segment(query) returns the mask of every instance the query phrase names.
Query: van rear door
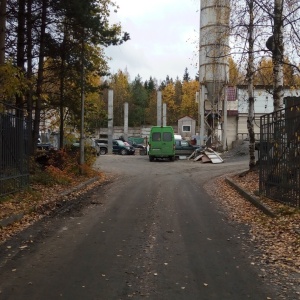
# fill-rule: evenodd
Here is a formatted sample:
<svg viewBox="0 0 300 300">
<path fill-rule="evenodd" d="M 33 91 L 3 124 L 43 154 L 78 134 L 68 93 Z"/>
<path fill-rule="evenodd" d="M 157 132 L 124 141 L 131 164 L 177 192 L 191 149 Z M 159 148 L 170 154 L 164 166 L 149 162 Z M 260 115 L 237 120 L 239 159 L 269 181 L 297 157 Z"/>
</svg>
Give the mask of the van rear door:
<svg viewBox="0 0 300 300">
<path fill-rule="evenodd" d="M 173 136 L 171 132 L 162 132 L 162 150 L 163 154 L 170 155 L 172 155 L 172 150 L 170 153 L 170 149 L 174 148 L 173 144 L 174 144 L 173 140 Z"/>
<path fill-rule="evenodd" d="M 172 155 L 173 141 L 173 137 L 172 132 L 153 132 L 151 141 L 152 143 L 151 147 L 153 151 L 153 154 L 157 153 L 160 156 L 167 156 Z"/>
</svg>

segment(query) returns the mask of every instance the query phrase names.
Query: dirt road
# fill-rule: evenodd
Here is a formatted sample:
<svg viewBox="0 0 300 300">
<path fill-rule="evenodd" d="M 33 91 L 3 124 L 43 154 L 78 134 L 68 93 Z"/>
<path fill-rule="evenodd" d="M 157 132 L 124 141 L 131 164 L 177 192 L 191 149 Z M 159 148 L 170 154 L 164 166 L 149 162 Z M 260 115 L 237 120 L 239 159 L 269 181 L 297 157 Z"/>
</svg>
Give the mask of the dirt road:
<svg viewBox="0 0 300 300">
<path fill-rule="evenodd" d="M 210 164 L 181 160 L 173 162 L 149 162 L 147 156 L 131 156 L 105 155 L 98 158 L 96 167 L 112 175 L 114 179 L 109 185 L 97 188 L 85 195 L 88 205 L 79 210 L 68 212 L 44 224 L 38 239 L 29 240 L 25 248 L 11 259 L 9 253 L 13 254 L 14 249 L 8 252 L 5 264 L 1 265 L 0 284 L 0 299 L 98 299 L 109 300 L 134 298 L 139 299 L 147 298 L 155 300 L 198 299 L 205 300 L 276 299 L 275 290 L 258 276 L 259 272 L 248 257 L 252 250 L 243 241 L 242 236 L 247 236 L 247 228 L 236 227 L 226 221 L 226 216 L 215 200 L 209 197 L 203 188 L 203 184 L 215 177 L 226 173 L 237 172 L 247 168 L 248 159 L 229 160 L 221 164 Z"/>
</svg>

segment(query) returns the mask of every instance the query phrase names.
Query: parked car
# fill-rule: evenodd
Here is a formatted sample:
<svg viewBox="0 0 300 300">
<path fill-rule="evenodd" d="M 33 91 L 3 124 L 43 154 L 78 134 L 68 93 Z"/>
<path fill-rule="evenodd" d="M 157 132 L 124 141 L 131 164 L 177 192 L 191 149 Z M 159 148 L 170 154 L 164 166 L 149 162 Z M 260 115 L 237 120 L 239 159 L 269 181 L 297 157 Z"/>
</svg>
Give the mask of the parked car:
<svg viewBox="0 0 300 300">
<path fill-rule="evenodd" d="M 131 153 L 129 154 L 134 154 L 135 152 L 135 147 L 129 144 L 131 143 L 124 141 L 125 146 L 130 147 L 130 151 Z"/>
<path fill-rule="evenodd" d="M 47 151 L 45 152 L 52 150 L 56 150 L 54 146 L 50 143 L 38 143 L 37 145 L 37 149 L 41 151 Z"/>
<path fill-rule="evenodd" d="M 138 144 L 133 142 L 129 140 L 128 143 L 135 148 L 146 150 L 146 146 L 145 146 L 142 144 Z"/>
<path fill-rule="evenodd" d="M 93 153 L 98 156 L 100 155 L 100 148 L 97 143 L 93 143 L 92 145 L 86 145 L 85 143 L 85 150 L 89 148 L 90 148 Z M 77 142 L 72 143 L 72 146 L 73 150 L 78 150 L 80 147 L 80 141 L 75 141 Z"/>
<path fill-rule="evenodd" d="M 175 139 L 175 155 L 176 157 L 183 156 L 190 156 L 195 150 L 199 148 L 198 146 L 194 146 L 189 143 L 189 142 L 185 140 L 181 140 L 177 139 L 176 141 Z"/>
<path fill-rule="evenodd" d="M 105 155 L 108 151 L 108 140 L 106 139 L 95 139 L 95 141 L 99 147 L 100 148 L 99 151 L 100 155 Z"/>
<path fill-rule="evenodd" d="M 136 152 L 135 151 L 134 147 L 130 146 L 129 144 L 127 145 L 121 140 L 113 140 L 113 153 L 115 154 L 128 155 L 132 155 Z"/>
</svg>

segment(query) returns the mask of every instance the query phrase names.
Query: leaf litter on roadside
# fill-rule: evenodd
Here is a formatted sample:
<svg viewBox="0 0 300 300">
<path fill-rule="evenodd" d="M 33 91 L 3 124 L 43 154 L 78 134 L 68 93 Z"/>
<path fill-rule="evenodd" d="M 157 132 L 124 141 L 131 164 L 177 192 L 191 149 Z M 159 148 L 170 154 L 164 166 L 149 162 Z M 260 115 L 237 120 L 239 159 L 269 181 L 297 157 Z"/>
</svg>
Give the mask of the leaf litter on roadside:
<svg viewBox="0 0 300 300">
<path fill-rule="evenodd" d="M 25 190 L 9 197 L 8 200 L 0 202 L 0 221 L 18 214 L 20 215 L 20 219 L 6 226 L 0 227 L 0 245 L 16 234 L 47 215 L 49 215 L 63 203 L 74 200 L 75 198 L 96 186 L 108 180 L 105 174 L 100 174 L 96 181 L 77 191 L 74 191 L 66 196 L 63 196 L 63 192 L 69 190 L 82 182 L 83 179 L 79 177 L 77 180 L 74 180 L 71 186 L 61 185 L 47 186 L 36 184 L 30 186 L 30 191 Z"/>
<path fill-rule="evenodd" d="M 282 285 L 283 293 L 287 292 L 288 288 L 293 289 L 296 294 L 300 296 L 300 233 L 299 229 L 300 221 L 300 210 L 295 208 L 291 208 L 267 198 L 259 198 L 263 203 L 272 209 L 276 214 L 275 218 L 268 217 L 245 199 L 233 188 L 225 182 L 225 176 L 216 179 L 213 185 L 211 181 L 206 187 L 207 192 L 217 199 L 220 205 L 225 212 L 229 219 L 235 222 L 248 225 L 250 229 L 250 243 L 251 241 L 260 252 L 253 254 L 252 258 L 258 266 L 262 266 L 263 273 L 262 278 L 269 275 L 276 284 Z M 253 172 L 247 172 L 244 176 L 234 175 L 228 176 L 247 192 L 253 195 L 259 190 L 259 175 L 257 170 Z"/>
</svg>

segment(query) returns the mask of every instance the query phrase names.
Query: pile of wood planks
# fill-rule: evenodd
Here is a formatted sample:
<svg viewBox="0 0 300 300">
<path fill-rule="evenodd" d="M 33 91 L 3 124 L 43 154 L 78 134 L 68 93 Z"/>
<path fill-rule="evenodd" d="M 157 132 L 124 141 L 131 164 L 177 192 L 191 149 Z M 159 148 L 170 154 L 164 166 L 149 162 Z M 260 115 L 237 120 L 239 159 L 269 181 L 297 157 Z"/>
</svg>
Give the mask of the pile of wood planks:
<svg viewBox="0 0 300 300">
<path fill-rule="evenodd" d="M 219 155 L 219 154 L 212 149 L 207 147 L 201 150 L 199 149 L 195 150 L 188 158 L 189 160 L 200 161 L 203 163 L 207 163 L 209 162 L 215 164 L 224 162 L 222 158 Z"/>
</svg>

